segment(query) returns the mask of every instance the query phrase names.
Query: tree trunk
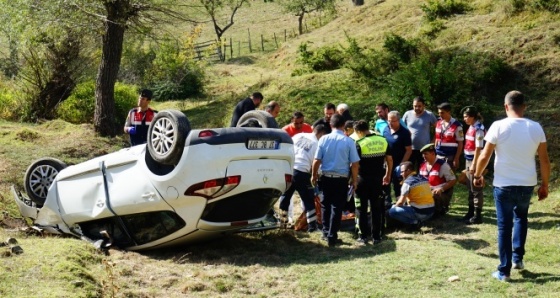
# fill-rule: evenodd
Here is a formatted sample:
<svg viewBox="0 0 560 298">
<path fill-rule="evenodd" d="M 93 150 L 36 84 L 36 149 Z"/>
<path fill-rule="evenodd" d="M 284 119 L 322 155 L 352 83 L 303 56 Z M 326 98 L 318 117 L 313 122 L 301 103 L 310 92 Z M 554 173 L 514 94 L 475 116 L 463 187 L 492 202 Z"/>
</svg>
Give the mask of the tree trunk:
<svg viewBox="0 0 560 298">
<path fill-rule="evenodd" d="M 117 123 L 115 117 L 115 111 L 114 88 L 120 66 L 122 53 L 125 28 L 128 17 L 127 12 L 127 7 L 128 1 L 123 1 L 118 0 L 104 2 L 107 10 L 107 18 L 105 22 L 105 31 L 102 41 L 102 54 L 97 76 L 95 94 L 96 102 L 94 118 L 94 129 L 102 136 L 108 136 L 112 137 L 116 135 L 120 127 Z M 123 124 L 126 119 L 122 119 Z"/>
</svg>

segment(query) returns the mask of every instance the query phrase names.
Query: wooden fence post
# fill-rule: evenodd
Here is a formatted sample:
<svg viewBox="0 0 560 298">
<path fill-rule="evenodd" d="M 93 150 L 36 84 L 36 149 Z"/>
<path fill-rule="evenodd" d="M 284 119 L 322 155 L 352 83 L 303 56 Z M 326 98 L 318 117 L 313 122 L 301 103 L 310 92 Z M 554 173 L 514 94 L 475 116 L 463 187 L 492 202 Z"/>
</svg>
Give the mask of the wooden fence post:
<svg viewBox="0 0 560 298">
<path fill-rule="evenodd" d="M 264 41 L 263 34 L 261 34 L 261 48 L 264 53 Z"/>
<path fill-rule="evenodd" d="M 287 29 L 285 29 L 284 32 L 284 40 L 286 43 L 287 39 Z"/>
<path fill-rule="evenodd" d="M 233 58 L 233 48 L 232 43 L 232 39 L 230 36 L 230 46 L 229 44 L 230 48 L 230 58 Z"/>
<path fill-rule="evenodd" d="M 278 49 L 278 45 L 277 38 L 275 32 L 274 33 L 274 40 L 276 45 L 276 49 Z"/>
<path fill-rule="evenodd" d="M 248 38 L 249 52 L 252 53 L 251 41 L 250 32 L 249 28 L 247 29 L 248 33 Z"/>
</svg>

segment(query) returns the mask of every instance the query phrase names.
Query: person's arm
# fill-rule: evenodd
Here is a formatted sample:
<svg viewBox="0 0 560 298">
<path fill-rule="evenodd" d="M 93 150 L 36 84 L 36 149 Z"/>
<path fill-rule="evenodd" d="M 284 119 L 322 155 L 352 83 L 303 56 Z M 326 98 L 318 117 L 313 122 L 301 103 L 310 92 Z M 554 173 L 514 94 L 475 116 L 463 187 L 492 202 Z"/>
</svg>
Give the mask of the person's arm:
<svg viewBox="0 0 560 298">
<path fill-rule="evenodd" d="M 351 165 L 351 181 L 353 186 L 354 192 L 357 190 L 358 182 L 358 175 L 359 165 L 359 161 L 357 162 L 353 162 Z"/>
<path fill-rule="evenodd" d="M 392 156 L 388 155 L 385 156 L 386 166 L 386 171 L 385 175 L 383 179 L 383 185 L 389 185 L 391 181 L 392 171 L 393 165 L 393 161 Z"/>
<path fill-rule="evenodd" d="M 409 160 L 409 159 L 412 153 L 412 146 L 406 146 L 405 149 L 405 153 L 403 157 L 402 162 L 410 161 Z"/>
<path fill-rule="evenodd" d="M 538 195 L 539 201 L 547 198 L 548 194 L 548 190 L 550 174 L 551 169 L 550 162 L 548 154 L 546 142 L 541 142 L 537 150 L 537 153 L 539 157 L 539 161 L 541 178 L 541 185 L 538 190 Z"/>
<path fill-rule="evenodd" d="M 478 187 L 482 187 L 484 184 L 484 178 L 482 174 L 484 170 L 487 166 L 489 161 L 496 146 L 497 145 L 492 143 L 488 142 L 487 142 L 476 164 L 475 171 L 473 175 L 473 184 Z"/>
<path fill-rule="evenodd" d="M 434 189 L 432 191 L 433 194 L 440 194 L 452 188 L 453 188 L 457 181 L 457 180 L 453 171 L 449 165 L 450 164 L 443 164 L 441 168 L 441 174 L 446 179 L 446 183 L 445 183 L 441 186 Z"/>
<path fill-rule="evenodd" d="M 322 160 L 318 159 L 314 159 L 312 166 L 312 171 L 311 184 L 315 186 L 319 177 L 318 176 L 318 171 L 322 162 Z"/>
<path fill-rule="evenodd" d="M 464 141 L 458 141 L 458 145 L 456 153 L 454 158 L 453 165 L 453 169 L 455 170 L 459 168 L 460 162 L 460 157 L 463 151 Z"/>
<path fill-rule="evenodd" d="M 124 133 L 130 133 L 130 129 L 133 128 L 131 121 L 131 113 L 129 110 L 129 112 L 126 119 L 125 124 L 123 129 Z"/>
<path fill-rule="evenodd" d="M 407 201 L 407 195 L 401 195 L 395 204 L 395 206 L 399 206 L 399 207 L 404 205 Z"/>
</svg>

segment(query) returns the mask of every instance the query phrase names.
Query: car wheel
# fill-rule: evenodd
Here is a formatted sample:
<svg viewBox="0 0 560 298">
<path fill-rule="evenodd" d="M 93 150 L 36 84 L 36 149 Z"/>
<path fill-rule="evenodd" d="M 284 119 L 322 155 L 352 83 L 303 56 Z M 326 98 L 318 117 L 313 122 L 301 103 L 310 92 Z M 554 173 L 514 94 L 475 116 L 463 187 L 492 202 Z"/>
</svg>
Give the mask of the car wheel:
<svg viewBox="0 0 560 298">
<path fill-rule="evenodd" d="M 241 116 L 238 122 L 237 127 L 259 127 L 254 124 L 258 123 L 262 128 L 279 128 L 277 123 L 275 119 L 268 112 L 260 110 L 253 110 L 247 112 Z"/>
<path fill-rule="evenodd" d="M 42 158 L 31 164 L 26 171 L 25 178 L 25 190 L 29 198 L 38 205 L 42 206 L 46 199 L 49 189 L 59 172 L 68 166 L 65 163 L 57 159 L 51 158 Z"/>
<path fill-rule="evenodd" d="M 157 162 L 166 165 L 176 165 L 180 159 L 184 148 L 186 138 L 190 131 L 190 124 L 187 118 L 182 112 L 174 110 L 165 110 L 157 113 L 150 125 L 148 131 L 148 136 L 147 145 L 150 156 Z"/>
</svg>

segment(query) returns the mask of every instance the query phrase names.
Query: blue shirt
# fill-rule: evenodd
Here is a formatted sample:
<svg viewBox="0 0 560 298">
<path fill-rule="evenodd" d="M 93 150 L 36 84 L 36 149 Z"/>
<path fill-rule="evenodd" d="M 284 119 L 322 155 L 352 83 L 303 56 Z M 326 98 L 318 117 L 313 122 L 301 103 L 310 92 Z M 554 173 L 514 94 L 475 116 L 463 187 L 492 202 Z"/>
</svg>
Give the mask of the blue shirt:
<svg viewBox="0 0 560 298">
<path fill-rule="evenodd" d="M 350 164 L 360 161 L 354 140 L 344 135 L 342 131 L 334 128 L 331 133 L 321 138 L 318 143 L 318 148 L 315 155 L 315 159 L 321 160 L 321 167 L 320 168 L 323 173 L 334 173 L 348 177 Z"/>
</svg>

